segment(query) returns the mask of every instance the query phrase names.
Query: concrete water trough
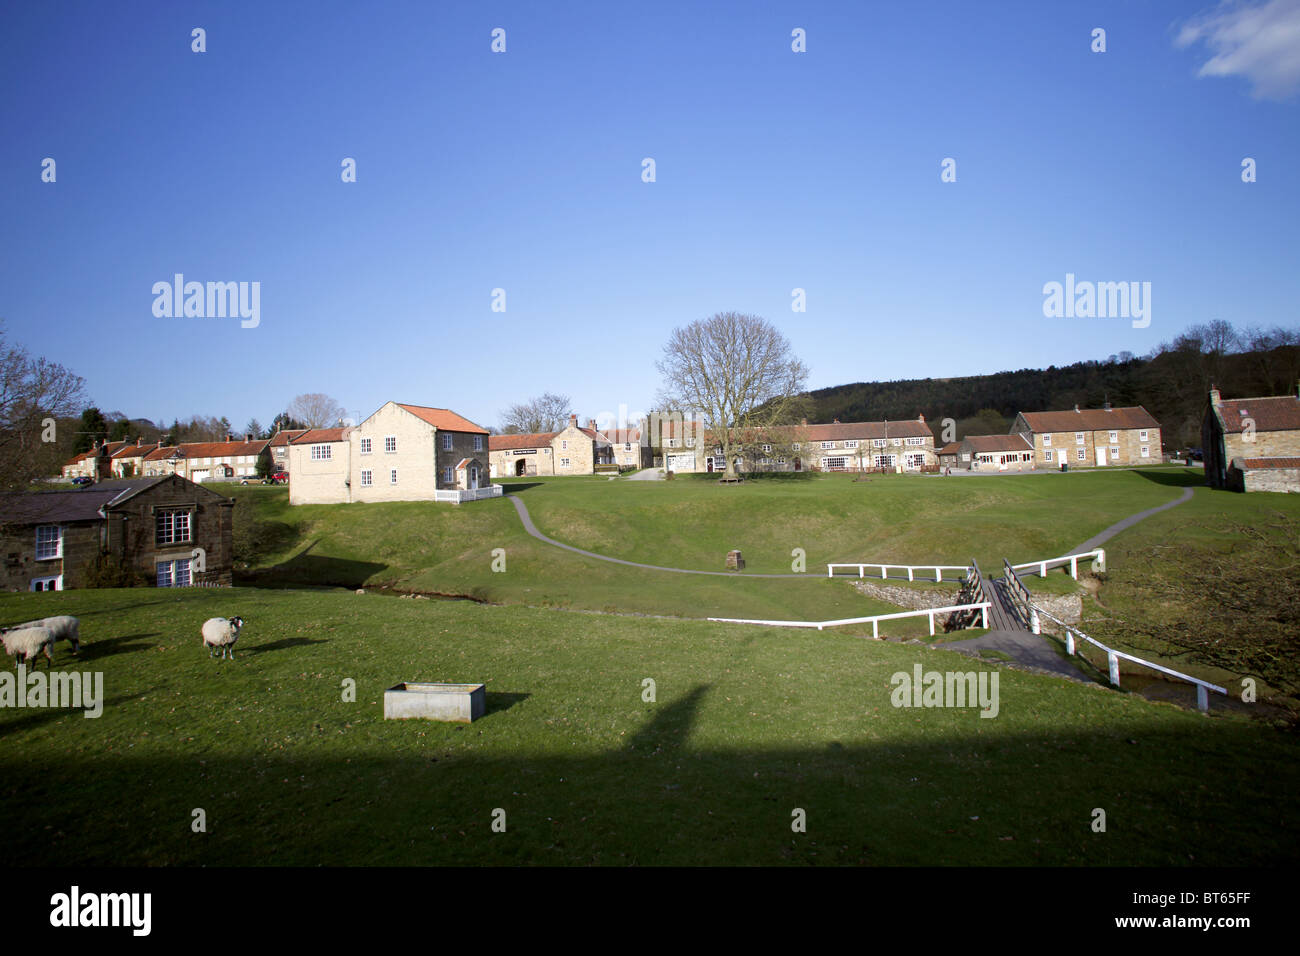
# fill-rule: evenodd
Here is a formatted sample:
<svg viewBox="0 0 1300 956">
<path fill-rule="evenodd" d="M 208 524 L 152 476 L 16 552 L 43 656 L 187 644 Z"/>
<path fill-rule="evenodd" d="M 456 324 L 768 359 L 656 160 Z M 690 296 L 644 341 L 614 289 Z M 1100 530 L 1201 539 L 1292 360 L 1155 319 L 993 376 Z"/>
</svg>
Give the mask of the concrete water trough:
<svg viewBox="0 0 1300 956">
<path fill-rule="evenodd" d="M 413 682 L 402 682 L 384 692 L 384 719 L 418 718 L 454 722 L 471 722 L 485 714 L 485 691 L 482 684 Z"/>
</svg>

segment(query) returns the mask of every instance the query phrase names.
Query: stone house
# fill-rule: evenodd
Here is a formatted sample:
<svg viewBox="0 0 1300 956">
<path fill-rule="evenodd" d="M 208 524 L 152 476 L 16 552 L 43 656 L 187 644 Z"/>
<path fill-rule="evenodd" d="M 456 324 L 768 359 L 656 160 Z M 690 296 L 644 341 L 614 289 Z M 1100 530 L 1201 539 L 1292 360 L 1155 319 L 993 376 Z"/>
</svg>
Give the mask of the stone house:
<svg viewBox="0 0 1300 956">
<path fill-rule="evenodd" d="M 82 489 L 0 495 L 0 553 L 5 557 L 0 572 L 0 589 L 29 591 L 62 590 L 88 586 L 97 567 L 106 558 L 135 577 L 162 587 L 232 584 L 232 521 L 234 501 L 176 475 L 149 478 L 107 479 Z"/>
<path fill-rule="evenodd" d="M 501 489 L 489 482 L 488 430 L 448 409 L 388 402 L 359 425 L 332 429 L 312 429 L 288 441 L 290 504 L 437 500 L 457 502 L 501 495 Z"/>
<path fill-rule="evenodd" d="M 1119 466 L 1124 467 L 1159 463 L 1163 460 L 1160 424 L 1141 406 L 1112 408 L 1108 402 L 1103 408 L 1067 411 L 1019 412 L 1010 433 L 1023 434 L 1033 447 L 1033 463 L 1036 467 L 1055 468 L 1066 462 L 1072 468 Z"/>
<path fill-rule="evenodd" d="M 579 427 L 577 415 L 571 415 L 567 426 L 559 432 L 548 433 L 490 436 L 488 440 L 490 475 L 496 477 L 594 475 L 596 465 L 616 463 L 611 441 L 596 429 L 594 420 L 590 420 L 585 428 Z"/>
<path fill-rule="evenodd" d="M 817 424 L 767 428 L 739 435 L 740 447 L 732 449 L 738 471 L 840 471 L 911 472 L 932 471 L 939 467 L 933 434 L 921 416 L 914 420 Z M 672 456 L 675 471 L 723 472 L 726 467 L 722 446 L 706 431 L 691 460 L 685 455 Z"/>
<path fill-rule="evenodd" d="M 268 446 L 271 456 L 271 474 L 288 473 L 289 467 L 288 447 L 291 441 L 305 433 L 307 429 L 283 430 L 277 431 L 269 441 Z"/>
<path fill-rule="evenodd" d="M 1264 490 L 1283 491 L 1300 491 L 1300 484 L 1294 481 L 1295 466 L 1288 463 L 1300 457 L 1300 392 L 1296 395 L 1234 399 L 1222 399 L 1218 388 L 1211 388 L 1202 423 L 1202 445 L 1204 469 L 1207 480 L 1212 487 L 1246 491 Z"/>
<path fill-rule="evenodd" d="M 117 442 L 97 442 L 91 449 L 79 453 L 63 465 L 61 470 L 64 478 L 86 477 L 97 478 L 96 466 L 96 458 L 105 457 L 110 460 L 114 454 L 126 448 L 131 443 L 124 441 Z M 101 469 L 99 473 L 101 477 L 106 477 L 112 474 L 110 464 L 108 472 Z"/>
<path fill-rule="evenodd" d="M 601 432 L 601 436 L 607 443 L 610 449 L 610 459 L 620 468 L 647 468 L 653 465 L 653 455 L 651 447 L 642 441 L 643 432 L 640 428 L 629 427 L 627 428 L 608 428 Z"/>
<path fill-rule="evenodd" d="M 232 481 L 255 476 L 259 459 L 270 456 L 267 439 L 255 439 L 246 435 L 241 442 L 228 435 L 223 442 L 183 443 L 173 446 L 165 446 L 160 443 L 143 456 L 141 473 L 146 476 L 176 474 L 196 482 L 219 481 Z"/>
</svg>

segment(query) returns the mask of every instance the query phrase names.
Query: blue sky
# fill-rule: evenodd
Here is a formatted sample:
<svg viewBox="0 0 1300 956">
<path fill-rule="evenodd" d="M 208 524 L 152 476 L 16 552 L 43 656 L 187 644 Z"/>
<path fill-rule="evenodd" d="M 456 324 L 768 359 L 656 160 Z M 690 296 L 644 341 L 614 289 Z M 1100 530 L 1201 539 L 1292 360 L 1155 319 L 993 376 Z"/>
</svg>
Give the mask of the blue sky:
<svg viewBox="0 0 1300 956">
<path fill-rule="evenodd" d="M 1300 102 L 1294 88 L 1300 34 L 1296 0 L 1221 6 L 1183 3 L 749 3 L 5 4 L 0 23 L 0 314 L 12 339 L 81 373 L 99 407 L 167 421 L 197 413 L 267 421 L 299 392 L 325 391 L 364 417 L 388 399 L 450 407 L 487 425 L 509 404 L 548 390 L 570 394 L 581 415 L 651 407 L 658 385 L 654 364 L 672 328 L 726 309 L 758 313 L 779 326 L 811 369 L 811 388 L 858 381 L 984 373 L 1146 351 L 1191 324 L 1221 318 L 1239 325 L 1297 325 Z M 237 318 L 156 318 L 151 287 L 180 271 L 188 280 L 261 282 L 261 325 L 242 329 Z M 1151 282 L 1151 320 L 1044 318 L 1042 286 L 1069 273 L 1082 280 Z M 356 158 L 357 183 L 340 182 L 342 158 Z M 1257 160 L 1258 182 L 1241 182 L 1242 158 Z M 940 182 L 940 161 L 956 159 L 957 182 Z M 207 53 L 191 52 L 192 28 L 206 29 Z M 491 30 L 506 29 L 506 53 L 491 53 Z M 1090 51 L 1093 28 L 1106 29 L 1106 53 Z M 793 28 L 806 30 L 807 53 L 791 52 Z M 43 158 L 56 159 L 57 182 L 41 182 Z M 807 312 L 791 312 L 793 288 L 806 289 Z M 641 182 L 642 158 L 655 159 L 657 182 Z M 492 289 L 505 288 L 507 312 L 492 312 Z"/>
</svg>

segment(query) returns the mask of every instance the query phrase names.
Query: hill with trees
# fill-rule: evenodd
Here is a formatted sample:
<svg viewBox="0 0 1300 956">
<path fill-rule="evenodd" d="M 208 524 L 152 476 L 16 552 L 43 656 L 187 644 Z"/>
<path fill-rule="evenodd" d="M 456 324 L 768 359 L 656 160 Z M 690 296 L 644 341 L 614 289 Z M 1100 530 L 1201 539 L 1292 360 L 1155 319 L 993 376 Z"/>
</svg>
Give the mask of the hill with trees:
<svg viewBox="0 0 1300 956">
<path fill-rule="evenodd" d="M 1116 406 L 1142 405 L 1161 423 L 1166 449 L 1199 446 L 1200 425 L 1209 387 L 1216 384 L 1226 397 L 1295 394 L 1300 376 L 1300 329 L 1236 330 L 1230 323 L 1220 321 L 1194 326 L 1140 358 L 1125 351 L 1101 361 L 1081 361 L 1066 366 L 1006 371 L 977 376 L 856 383 L 808 392 L 815 409 L 809 420 L 819 422 L 911 419 L 922 413 L 939 438 L 941 419 L 952 418 L 957 422 L 957 436 L 1006 432 L 1019 411 L 1100 407 L 1107 401 Z"/>
</svg>

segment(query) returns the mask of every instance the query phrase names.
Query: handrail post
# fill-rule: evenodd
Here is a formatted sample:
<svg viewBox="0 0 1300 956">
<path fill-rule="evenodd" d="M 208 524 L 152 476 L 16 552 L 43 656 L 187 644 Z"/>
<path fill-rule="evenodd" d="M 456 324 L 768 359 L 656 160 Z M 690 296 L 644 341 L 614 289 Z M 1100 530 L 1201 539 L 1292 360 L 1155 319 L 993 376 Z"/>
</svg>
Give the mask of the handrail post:
<svg viewBox="0 0 1300 956">
<path fill-rule="evenodd" d="M 1108 651 L 1109 674 L 1109 678 L 1112 685 L 1118 687 L 1120 686 L 1119 666 L 1118 658 L 1113 651 Z"/>
<path fill-rule="evenodd" d="M 914 580 L 913 574 L 914 570 L 911 566 L 907 567 L 908 574 L 908 578 L 909 582 Z"/>
<path fill-rule="evenodd" d="M 859 576 L 862 580 L 865 576 L 865 565 L 859 565 Z"/>
<path fill-rule="evenodd" d="M 879 639 L 878 624 L 878 620 L 872 619 L 873 639 Z"/>
<path fill-rule="evenodd" d="M 1044 561 L 1040 563 L 1040 578 L 1046 578 L 1047 563 L 1048 562 Z"/>
<path fill-rule="evenodd" d="M 1077 556 L 1072 556 L 1070 560 L 1071 562 L 1071 577 L 1077 581 L 1078 577 L 1077 568 Z"/>
<path fill-rule="evenodd" d="M 881 569 L 881 580 L 885 579 L 887 574 L 887 565 L 880 565 Z"/>
<path fill-rule="evenodd" d="M 1037 635 L 1041 633 L 1041 625 L 1039 616 L 1037 611 L 1031 607 L 1031 632 Z"/>
<path fill-rule="evenodd" d="M 931 609 L 928 616 L 929 624 L 929 632 L 932 637 L 935 635 L 935 618 L 934 611 Z"/>
<path fill-rule="evenodd" d="M 989 609 L 986 601 L 985 606 L 981 608 L 982 616 L 982 627 L 987 629 L 989 625 L 988 615 Z"/>
<path fill-rule="evenodd" d="M 1208 712 L 1209 707 L 1208 700 L 1208 691 L 1203 685 L 1197 684 L 1197 706 L 1200 711 L 1204 712 Z"/>
<path fill-rule="evenodd" d="M 1067 654 L 1071 656 L 1075 655 L 1075 645 L 1074 636 L 1072 631 L 1066 630 L 1066 644 Z"/>
</svg>

